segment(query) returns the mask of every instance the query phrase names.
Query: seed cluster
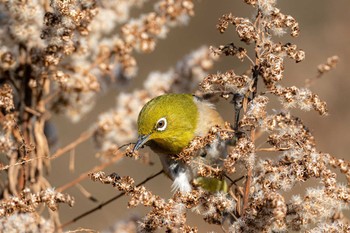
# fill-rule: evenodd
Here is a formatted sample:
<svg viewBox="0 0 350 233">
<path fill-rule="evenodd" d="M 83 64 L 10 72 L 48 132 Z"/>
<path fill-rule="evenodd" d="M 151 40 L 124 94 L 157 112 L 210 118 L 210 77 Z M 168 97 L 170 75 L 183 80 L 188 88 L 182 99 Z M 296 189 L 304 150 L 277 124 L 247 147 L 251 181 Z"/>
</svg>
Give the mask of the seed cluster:
<svg viewBox="0 0 350 233">
<path fill-rule="evenodd" d="M 65 203 L 70 206 L 74 206 L 74 198 L 67 194 L 63 194 L 55 191 L 52 189 L 47 189 L 40 192 L 36 194 L 31 193 L 29 189 L 24 189 L 21 193 L 19 197 L 14 197 L 7 199 L 2 200 L 0 204 L 0 217 L 8 216 L 12 214 L 16 211 L 25 213 L 29 212 L 34 212 L 39 204 L 43 203 L 47 205 L 52 211 L 56 211 L 59 203 Z"/>
</svg>

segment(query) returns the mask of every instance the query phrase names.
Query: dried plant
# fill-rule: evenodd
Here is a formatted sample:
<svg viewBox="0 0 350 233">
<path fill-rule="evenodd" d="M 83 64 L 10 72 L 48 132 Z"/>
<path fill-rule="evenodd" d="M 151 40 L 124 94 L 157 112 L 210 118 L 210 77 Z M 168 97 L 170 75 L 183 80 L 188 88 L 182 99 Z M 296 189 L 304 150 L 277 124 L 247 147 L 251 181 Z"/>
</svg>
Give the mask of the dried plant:
<svg viewBox="0 0 350 233">
<path fill-rule="evenodd" d="M 15 211 L 26 212 L 34 212 L 39 203 L 45 203 L 51 210 L 56 211 L 58 207 L 58 203 L 66 203 L 73 207 L 74 199 L 68 195 L 64 195 L 53 190 L 48 189 L 41 192 L 37 194 L 31 194 L 29 189 L 24 189 L 20 195 L 20 197 L 13 197 L 9 199 L 2 201 L 0 207 L 0 215 L 1 217 L 13 214 Z"/>
<path fill-rule="evenodd" d="M 350 162 L 320 151 L 311 132 L 293 112 L 293 108 L 309 111 L 314 110 L 322 116 L 328 115 L 327 104 L 309 88 L 319 78 L 336 67 L 339 57 L 334 55 L 317 67 L 318 73 L 314 78 L 307 78 L 303 87 L 285 86 L 285 71 L 287 58 L 299 63 L 305 60 L 305 52 L 292 42 L 282 42 L 282 38 L 296 37 L 302 32 L 296 19 L 277 8 L 276 1 L 248 0 L 243 1 L 255 11 L 253 19 L 236 16 L 229 12 L 221 16 L 216 26 L 219 33 L 233 34 L 235 38 L 221 45 L 200 47 L 190 53 L 165 72 L 154 71 L 147 76 L 140 88 L 118 93 L 116 107 L 98 115 L 95 123 L 88 126 L 78 139 L 55 151 L 58 136 L 51 118 L 53 114 L 63 114 L 74 123 L 80 121 L 84 115 L 93 110 L 95 101 L 112 87 L 123 88 L 125 84 L 133 82 L 138 70 L 137 53 L 152 53 L 160 40 L 165 39 L 172 28 L 186 25 L 194 13 L 196 2 L 191 0 L 159 0 L 153 3 L 153 11 L 131 18 L 133 8 L 141 8 L 148 1 L 74 0 L 49 0 L 8 1 L 2 0 L 0 6 L 0 133 L 1 177 L 0 230 L 4 232 L 18 232 L 25 228 L 29 232 L 52 232 L 65 230 L 70 223 L 75 222 L 123 195 L 129 196 L 128 207 L 144 206 L 151 210 L 143 217 L 135 217 L 120 221 L 112 228 L 116 232 L 151 232 L 161 229 L 170 232 L 198 232 L 197 227 L 188 225 L 188 210 L 200 216 L 208 223 L 221 226 L 226 232 L 349 232 L 350 226 L 342 210 L 349 207 Z M 194 189 L 187 193 L 175 192 L 168 200 L 142 186 L 161 172 L 147 178 L 137 185 L 131 176 L 107 175 L 101 170 L 125 157 L 148 160 L 143 151 L 135 152 L 132 145 L 136 138 L 136 120 L 141 107 L 154 96 L 173 92 L 193 93 L 211 101 L 222 97 L 232 109 L 232 123 L 227 122 L 225 127 L 213 127 L 206 136 L 196 138 L 174 158 L 187 164 L 202 177 L 226 179 L 229 191 L 212 193 L 202 189 L 193 182 Z M 53 160 L 76 148 L 87 139 L 93 139 L 101 163 L 55 190 L 48 178 Z M 62 192 L 75 185 L 91 200 L 96 200 L 79 182 L 89 177 L 94 181 L 110 184 L 122 193 L 65 224 L 60 223 L 58 204 L 63 203 L 73 206 L 75 198 Z M 194 157 L 196 152 L 219 139 L 231 142 L 223 163 L 214 166 Z M 239 72 L 233 67 L 226 71 L 211 72 L 218 58 L 237 59 L 247 66 L 245 72 Z M 317 180 L 319 184 L 295 193 L 293 187 L 309 180 Z M 272 110 L 269 103 L 275 99 L 280 101 L 282 110 Z M 340 172 L 345 175 L 348 184 L 342 184 L 337 176 Z M 43 205 L 49 207 L 46 215 L 42 210 Z M 77 231 L 91 231 L 80 227 Z M 127 150 L 120 149 L 127 144 Z"/>
</svg>

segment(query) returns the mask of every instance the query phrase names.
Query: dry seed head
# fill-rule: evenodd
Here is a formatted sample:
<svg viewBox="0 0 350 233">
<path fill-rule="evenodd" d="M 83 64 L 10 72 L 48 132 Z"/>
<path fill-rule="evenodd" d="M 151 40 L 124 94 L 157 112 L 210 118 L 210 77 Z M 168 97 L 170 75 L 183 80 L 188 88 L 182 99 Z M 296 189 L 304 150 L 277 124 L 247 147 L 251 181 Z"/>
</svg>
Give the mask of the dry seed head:
<svg viewBox="0 0 350 233">
<path fill-rule="evenodd" d="M 241 128 L 246 126 L 254 128 L 259 126 L 260 122 L 264 119 L 265 119 L 267 114 L 266 111 L 266 106 L 268 102 L 269 99 L 265 96 L 257 96 L 250 102 L 249 102 L 247 111 L 246 113 L 240 121 L 239 123 Z"/>
<path fill-rule="evenodd" d="M 327 57 L 327 62 L 324 64 L 320 64 L 318 67 L 318 71 L 320 75 L 329 71 L 335 68 L 339 60 L 339 57 L 337 56 L 333 56 L 328 58 Z"/>
<path fill-rule="evenodd" d="M 17 198 L 16 196 L 7 199 L 3 199 L 0 204 L 0 217 L 8 216 L 12 214 L 16 211 L 25 212 L 23 213 L 30 212 L 34 212 L 40 203 L 45 203 L 52 211 L 56 211 L 59 203 L 65 203 L 70 206 L 74 206 L 74 198 L 67 194 L 63 194 L 55 191 L 52 189 L 47 189 L 42 191 L 38 193 L 32 194 L 29 189 L 24 189 Z"/>
<path fill-rule="evenodd" d="M 211 74 L 204 78 L 204 80 L 200 83 L 200 87 L 201 87 L 204 93 L 240 93 L 244 94 L 249 88 L 252 82 L 251 78 L 245 75 L 240 76 L 235 74 L 233 70 L 224 73 L 212 74 Z"/>
<path fill-rule="evenodd" d="M 13 91 L 10 85 L 5 83 L 6 84 L 0 85 L 0 108 L 4 109 L 8 112 L 9 112 L 14 109 L 13 95 Z"/>
<path fill-rule="evenodd" d="M 321 100 L 320 99 L 318 95 L 314 94 L 309 90 L 305 88 L 300 89 L 294 86 L 285 88 L 280 86 L 276 86 L 271 89 L 272 93 L 280 97 L 281 98 L 279 98 L 285 108 L 299 107 L 300 109 L 305 110 L 315 109 L 320 115 L 326 115 L 328 112 L 327 106 L 325 102 Z"/>
</svg>

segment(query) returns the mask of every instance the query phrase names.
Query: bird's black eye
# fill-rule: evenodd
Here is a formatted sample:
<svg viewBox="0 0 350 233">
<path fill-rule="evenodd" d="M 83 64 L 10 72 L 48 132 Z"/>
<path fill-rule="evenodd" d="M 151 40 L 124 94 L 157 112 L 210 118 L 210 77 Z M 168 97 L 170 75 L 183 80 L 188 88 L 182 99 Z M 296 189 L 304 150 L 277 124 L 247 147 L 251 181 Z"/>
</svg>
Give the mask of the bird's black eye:
<svg viewBox="0 0 350 233">
<path fill-rule="evenodd" d="M 157 131 L 164 131 L 166 129 L 167 125 L 167 121 L 165 117 L 163 117 L 159 119 L 156 124 L 156 127 L 155 127 Z"/>
</svg>

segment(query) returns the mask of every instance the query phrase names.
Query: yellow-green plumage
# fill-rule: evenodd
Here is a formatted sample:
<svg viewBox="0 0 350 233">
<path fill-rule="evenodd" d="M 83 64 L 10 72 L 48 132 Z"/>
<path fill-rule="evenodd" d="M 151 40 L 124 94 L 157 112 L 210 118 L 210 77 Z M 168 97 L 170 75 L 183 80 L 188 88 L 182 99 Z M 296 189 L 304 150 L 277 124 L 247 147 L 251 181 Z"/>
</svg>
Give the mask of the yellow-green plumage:
<svg viewBox="0 0 350 233">
<path fill-rule="evenodd" d="M 207 177 L 197 177 L 194 181 L 194 182 L 197 186 L 201 186 L 202 188 L 211 192 L 215 192 L 219 191 L 226 192 L 228 191 L 228 186 L 225 180 L 219 180 L 215 178 Z"/>
<path fill-rule="evenodd" d="M 215 125 L 223 126 L 224 122 L 220 115 L 211 104 L 195 96 L 188 94 L 166 94 L 157 97 L 149 101 L 142 109 L 138 118 L 138 131 L 139 137 L 134 149 L 136 150 L 142 146 L 147 145 L 158 154 L 162 163 L 165 173 L 174 181 L 173 185 L 173 189 L 186 192 L 191 190 L 190 181 L 194 180 L 200 186 L 210 191 L 224 191 L 226 183 L 213 178 L 208 178 L 198 177 L 196 169 L 185 164 L 180 161 L 176 161 L 170 156 L 181 152 L 190 142 L 196 136 L 202 136 L 206 135 L 211 127 Z M 226 143 L 218 140 L 214 144 L 207 147 L 202 155 L 193 155 L 195 161 L 211 165 L 218 165 L 226 155 Z"/>
<path fill-rule="evenodd" d="M 150 135 L 149 140 L 152 143 L 149 145 L 159 152 L 164 152 L 170 154 L 177 154 L 193 139 L 197 125 L 198 111 L 196 106 L 193 100 L 193 96 L 189 94 L 168 94 L 166 95 L 158 96 L 147 103 L 140 112 L 138 119 L 138 131 L 139 135 Z M 162 117 L 166 118 L 168 123 L 166 131 L 157 131 L 154 124 Z"/>
</svg>

